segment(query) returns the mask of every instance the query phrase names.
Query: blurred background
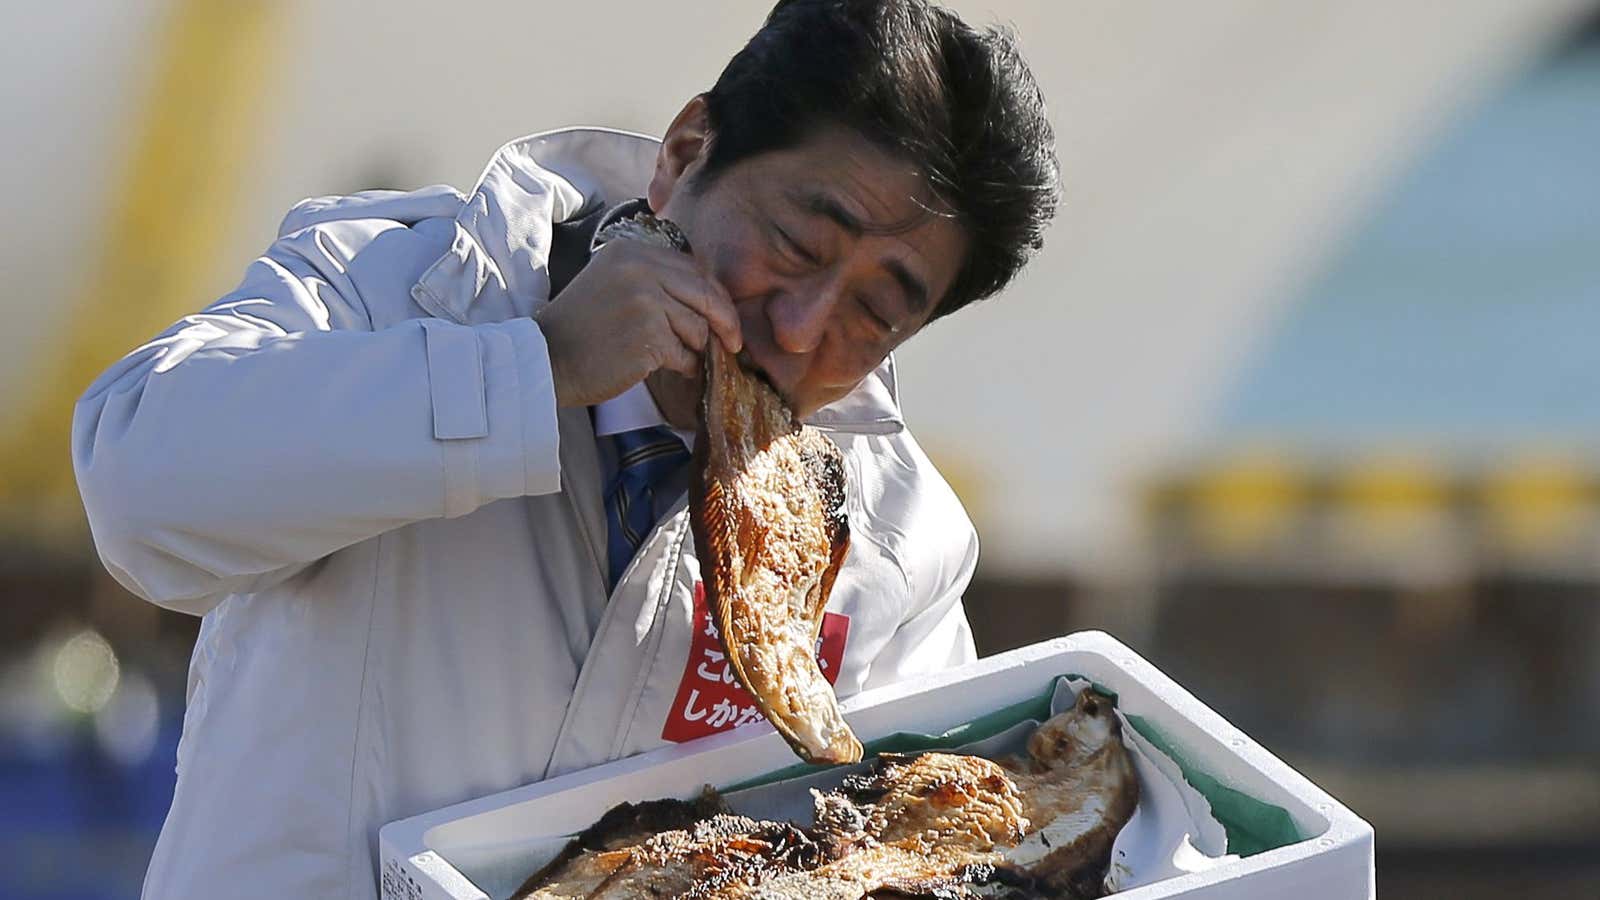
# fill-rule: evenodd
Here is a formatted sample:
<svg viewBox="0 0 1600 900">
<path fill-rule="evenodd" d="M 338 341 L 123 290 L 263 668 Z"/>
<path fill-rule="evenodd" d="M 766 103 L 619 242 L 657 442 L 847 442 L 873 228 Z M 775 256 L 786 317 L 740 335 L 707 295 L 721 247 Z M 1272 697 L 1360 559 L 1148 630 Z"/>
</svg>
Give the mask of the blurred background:
<svg viewBox="0 0 1600 900">
<path fill-rule="evenodd" d="M 1376 825 L 1384 897 L 1597 897 L 1600 878 L 1600 360 L 1600 12 L 1593 0 L 1355 0 L 1327 3 L 994 0 L 950 3 L 971 21 L 1014 24 L 1050 102 L 1068 187 L 1044 254 L 1006 295 L 933 326 L 900 355 L 906 416 L 978 521 L 985 551 L 967 603 L 984 654 L 1089 627 L 1109 630 Z M 0 896 L 25 898 L 134 898 L 170 796 L 188 653 L 198 622 L 132 599 L 98 567 L 71 479 L 65 435 L 73 399 L 113 359 L 230 288 L 293 202 L 310 195 L 445 182 L 468 188 L 497 146 L 516 135 L 577 123 L 658 133 L 761 22 L 766 2 L 599 4 L 318 0 L 78 0 L 1 8 L 0 113 L 8 136 L 0 180 L 9 208 L 0 259 L 0 759 Z"/>
</svg>

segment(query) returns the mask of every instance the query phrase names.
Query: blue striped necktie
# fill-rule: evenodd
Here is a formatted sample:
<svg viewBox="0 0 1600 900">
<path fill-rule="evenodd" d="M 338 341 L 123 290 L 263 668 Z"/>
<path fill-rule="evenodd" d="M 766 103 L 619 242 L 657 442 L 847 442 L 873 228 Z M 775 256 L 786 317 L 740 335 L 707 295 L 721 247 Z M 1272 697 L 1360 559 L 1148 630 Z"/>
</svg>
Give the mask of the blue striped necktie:
<svg viewBox="0 0 1600 900">
<path fill-rule="evenodd" d="M 612 435 L 618 467 L 605 496 L 608 527 L 608 566 L 612 587 L 618 583 L 623 572 L 657 521 L 656 490 L 691 458 L 683 442 L 664 426 L 653 426 Z"/>
</svg>

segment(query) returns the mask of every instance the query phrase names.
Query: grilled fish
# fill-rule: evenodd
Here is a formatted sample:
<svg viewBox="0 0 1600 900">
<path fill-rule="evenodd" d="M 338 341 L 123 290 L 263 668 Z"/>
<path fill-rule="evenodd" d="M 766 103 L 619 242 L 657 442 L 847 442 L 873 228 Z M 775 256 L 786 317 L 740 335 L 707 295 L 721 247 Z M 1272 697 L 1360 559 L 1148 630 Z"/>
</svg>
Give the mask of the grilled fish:
<svg viewBox="0 0 1600 900">
<path fill-rule="evenodd" d="M 664 833 L 629 851 L 629 858 L 586 896 L 594 900 L 628 900 L 632 898 L 669 896 L 689 898 L 718 896 L 724 885 L 759 882 L 772 876 L 815 866 L 820 856 L 815 844 L 804 831 L 788 823 L 752 820 L 741 816 L 718 815 L 686 830 Z"/>
<path fill-rule="evenodd" d="M 784 823 L 756 821 L 722 812 L 722 803 L 709 793 L 693 804 L 669 800 L 616 807 L 574 841 L 565 854 L 534 877 L 516 895 L 517 899 L 680 897 L 712 899 L 818 897 L 854 900 L 879 891 L 919 897 L 953 898 L 967 895 L 966 886 L 987 882 L 1001 858 L 995 849 L 1017 843 L 1026 828 L 1021 799 L 1004 770 L 994 762 L 974 756 L 931 753 L 880 756 L 872 772 L 847 779 L 841 790 L 816 795 L 816 816 L 809 834 Z M 651 834 L 652 826 L 672 825 L 672 829 Z"/>
<path fill-rule="evenodd" d="M 728 815 L 713 793 L 691 804 L 667 801 L 618 807 L 573 842 L 575 847 L 528 883 L 515 898 L 695 898 L 699 900 L 845 900 L 890 895 L 946 900 L 1037 897 L 1080 898 L 1101 897 L 1113 839 L 1132 814 L 1138 795 L 1137 781 L 1109 698 L 1085 689 L 1071 709 L 1043 723 L 1030 738 L 1025 755 L 995 762 L 976 756 L 944 753 L 880 754 L 871 771 L 846 778 L 838 790 L 814 793 L 814 816 L 810 829 Z M 648 837 L 653 826 L 670 828 Z"/>
<path fill-rule="evenodd" d="M 1013 882 L 1032 883 L 1033 889 L 1046 895 L 1091 898 L 1104 896 L 1103 883 L 1115 838 L 1134 813 L 1139 797 L 1138 777 L 1124 742 L 1112 698 L 1085 686 L 1071 708 L 1041 724 L 1028 741 L 1026 755 L 1000 761 L 1021 793 L 1024 813 L 1033 825 L 1020 844 L 1004 851 L 999 869 Z"/>
<path fill-rule="evenodd" d="M 924 852 L 937 848 L 961 848 L 982 852 L 1019 843 L 1030 825 L 1024 814 L 1024 800 L 1003 767 L 982 757 L 934 752 L 914 755 L 879 754 L 872 773 L 848 777 L 836 795 L 859 807 L 862 815 L 860 830 L 877 842 L 897 844 Z"/>
<path fill-rule="evenodd" d="M 880 755 L 873 773 L 846 778 L 839 792 L 816 796 L 816 837 L 835 861 L 820 869 L 899 871 L 897 853 L 884 860 L 876 844 L 909 852 L 922 858 L 920 889 L 885 881 L 879 888 L 916 896 L 1059 897 L 1074 899 L 1101 897 L 1114 840 L 1138 805 L 1138 781 L 1111 698 L 1085 687 L 1071 708 L 1039 725 L 1028 741 L 1025 755 L 994 762 L 978 757 L 954 754 Z M 755 896 L 774 896 L 766 885 Z"/>
<path fill-rule="evenodd" d="M 711 896 L 724 900 L 786 900 L 804 898 L 851 900 L 882 893 L 913 897 L 952 898 L 970 896 L 969 886 L 989 882 L 1000 857 L 996 849 L 1020 841 L 1026 828 L 1020 797 L 1002 767 L 981 757 L 941 753 L 913 755 L 887 754 L 878 757 L 872 772 L 847 778 L 839 791 L 815 794 L 814 834 L 826 860 L 814 869 L 772 873 L 759 881 L 733 882 Z"/>
<path fill-rule="evenodd" d="M 707 595 L 722 645 L 736 677 L 754 698 L 759 709 L 804 760 L 819 763 L 859 762 L 863 749 L 840 714 L 835 694 L 813 658 L 828 596 L 849 547 L 843 460 L 838 450 L 823 436 L 799 423 L 781 397 L 764 379 L 746 370 L 715 340 L 709 340 L 704 353 L 705 385 L 690 493 L 691 522 Z M 674 222 L 642 213 L 606 226 L 599 239 L 633 239 L 690 253 L 688 238 Z"/>
<path fill-rule="evenodd" d="M 731 668 L 768 719 L 804 760 L 819 763 L 849 763 L 859 761 L 864 751 L 840 712 L 835 694 L 817 664 L 814 653 L 828 596 L 849 547 L 843 457 L 825 436 L 801 425 L 771 386 L 746 370 L 715 341 L 704 351 L 706 384 L 690 492 L 690 513 L 708 601 Z"/>
<path fill-rule="evenodd" d="M 528 898 L 586 897 L 631 857 L 626 851 L 661 833 L 691 828 L 697 823 L 728 811 L 719 794 L 709 787 L 693 801 L 662 799 L 636 803 L 623 803 L 607 811 L 599 820 L 572 839 L 557 857 L 530 877 L 512 896 L 512 900 Z"/>
</svg>

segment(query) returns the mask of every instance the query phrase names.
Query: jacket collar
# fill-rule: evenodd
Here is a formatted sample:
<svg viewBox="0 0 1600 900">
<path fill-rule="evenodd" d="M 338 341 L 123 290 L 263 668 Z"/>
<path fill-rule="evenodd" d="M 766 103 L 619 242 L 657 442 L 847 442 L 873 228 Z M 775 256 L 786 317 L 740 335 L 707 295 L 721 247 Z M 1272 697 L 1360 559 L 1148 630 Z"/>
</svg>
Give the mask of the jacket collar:
<svg viewBox="0 0 1600 900">
<path fill-rule="evenodd" d="M 452 245 L 421 276 L 411 292 L 418 303 L 435 316 L 468 324 L 472 305 L 492 298 L 508 304 L 514 315 L 527 317 L 547 301 L 550 291 L 547 265 L 553 225 L 645 194 L 660 142 L 645 135 L 603 128 L 579 127 L 535 134 L 508 142 L 496 152 L 458 212 Z M 813 415 L 808 422 L 825 430 L 872 434 L 893 434 L 905 428 L 898 403 L 894 361 L 891 355 L 851 393 Z"/>
<path fill-rule="evenodd" d="M 528 316 L 550 296 L 547 265 L 552 223 L 566 221 L 594 209 L 643 193 L 655 160 L 657 141 L 646 136 L 598 128 L 575 128 L 526 136 L 507 143 L 497 151 L 458 211 L 452 245 L 422 274 L 412 294 L 433 315 L 463 323 L 471 321 L 471 308 L 482 301 L 508 302 L 513 315 Z"/>
</svg>

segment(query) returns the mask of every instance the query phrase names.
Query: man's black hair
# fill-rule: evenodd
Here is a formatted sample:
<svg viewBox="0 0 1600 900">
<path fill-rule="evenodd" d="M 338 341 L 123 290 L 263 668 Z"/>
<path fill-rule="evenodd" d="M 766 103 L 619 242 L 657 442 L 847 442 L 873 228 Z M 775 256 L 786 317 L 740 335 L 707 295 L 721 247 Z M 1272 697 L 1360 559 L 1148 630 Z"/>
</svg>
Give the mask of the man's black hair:
<svg viewBox="0 0 1600 900">
<path fill-rule="evenodd" d="M 1059 197 L 1059 170 L 1043 98 L 1009 31 L 998 28 L 973 29 L 948 10 L 917 0 L 780 0 L 757 35 L 730 61 L 705 97 L 713 138 L 702 176 L 708 183 L 735 162 L 765 152 L 793 147 L 829 124 L 844 126 L 916 166 L 971 239 L 968 257 L 931 317 L 936 318 L 1000 291 L 1039 247 Z"/>
</svg>

